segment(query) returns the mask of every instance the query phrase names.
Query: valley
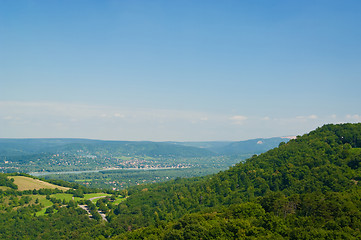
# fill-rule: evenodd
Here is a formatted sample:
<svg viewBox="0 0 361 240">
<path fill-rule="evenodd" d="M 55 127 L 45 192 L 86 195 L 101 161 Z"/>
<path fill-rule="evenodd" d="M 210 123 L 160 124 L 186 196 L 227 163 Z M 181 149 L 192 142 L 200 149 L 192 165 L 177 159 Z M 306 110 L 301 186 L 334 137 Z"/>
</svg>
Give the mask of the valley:
<svg viewBox="0 0 361 240">
<path fill-rule="evenodd" d="M 0 173 L 0 238 L 5 239 L 131 239 L 357 239 L 361 237 L 361 190 L 360 186 L 361 148 L 361 124 L 350 124 L 326 125 L 290 141 L 259 155 L 254 154 L 246 160 L 233 155 L 234 161 L 238 158 L 239 162 L 220 172 L 194 177 L 184 177 L 166 178 L 159 182 L 134 182 L 119 190 L 112 187 L 96 188 L 95 183 L 90 189 L 83 182 L 101 182 L 117 175 L 125 179 L 134 179 L 130 175 L 150 173 L 159 178 L 159 172 L 165 171 L 165 175 L 171 175 L 166 171 L 185 171 L 193 168 L 153 170 L 126 170 L 122 169 L 74 174 L 80 178 L 68 182 L 61 179 L 42 179 L 22 173 Z M 91 174 L 104 174 L 104 179 L 100 181 L 98 176 Z M 70 176 L 73 174 L 59 174 L 57 176 Z M 144 176 L 138 175 L 138 179 L 144 179 Z M 215 159 L 221 156 L 210 156 Z"/>
<path fill-rule="evenodd" d="M 118 1 L 0 0 L 0 240 L 315 240 L 361 240 L 361 14 L 361 0 L 283 1 L 170 1 L 124 0 Z"/>
<path fill-rule="evenodd" d="M 271 138 L 267 139 L 258 139 L 235 142 L 141 142 L 107 141 L 80 139 L 0 139 L 0 160 L 0 172 L 24 172 L 34 176 L 42 177 L 46 179 L 56 179 L 74 182 L 90 187 L 119 190 L 132 186 L 141 184 L 161 182 L 180 177 L 196 177 L 211 174 L 227 169 L 231 166 L 250 157 L 254 154 L 259 154 L 277 146 L 282 142 L 288 142 L 288 138 Z"/>
</svg>

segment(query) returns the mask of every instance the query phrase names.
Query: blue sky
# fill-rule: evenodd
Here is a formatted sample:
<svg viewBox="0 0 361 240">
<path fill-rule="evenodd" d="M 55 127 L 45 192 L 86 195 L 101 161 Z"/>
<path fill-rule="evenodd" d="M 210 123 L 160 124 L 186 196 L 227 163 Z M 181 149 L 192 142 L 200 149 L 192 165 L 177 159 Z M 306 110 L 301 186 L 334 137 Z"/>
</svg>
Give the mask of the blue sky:
<svg viewBox="0 0 361 240">
<path fill-rule="evenodd" d="M 361 2 L 357 0 L 341 1 L 120 1 L 0 0 L 0 137 L 70 137 L 124 140 L 182 141 L 239 140 L 262 137 L 301 135 L 327 123 L 361 122 Z"/>
</svg>

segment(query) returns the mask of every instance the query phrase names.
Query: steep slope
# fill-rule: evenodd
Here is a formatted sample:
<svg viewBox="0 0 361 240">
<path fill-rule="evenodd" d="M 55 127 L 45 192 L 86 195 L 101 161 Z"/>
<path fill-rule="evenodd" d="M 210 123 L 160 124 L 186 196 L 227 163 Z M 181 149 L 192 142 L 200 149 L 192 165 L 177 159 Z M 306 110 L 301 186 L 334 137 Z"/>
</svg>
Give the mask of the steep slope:
<svg viewBox="0 0 361 240">
<path fill-rule="evenodd" d="M 310 207 L 314 208 L 318 204 L 322 204 L 322 196 L 335 194 L 339 199 L 338 191 L 345 194 L 351 199 L 358 195 L 351 191 L 359 191 L 358 182 L 361 178 L 360 170 L 361 154 L 361 124 L 344 124 L 340 125 L 326 125 L 310 133 L 289 142 L 258 156 L 253 157 L 247 161 L 218 174 L 196 179 L 181 179 L 161 184 L 140 187 L 129 190 L 130 197 L 114 211 L 114 215 L 110 215 L 111 223 L 122 226 L 124 230 L 159 224 L 159 221 L 168 222 L 182 217 L 190 213 L 195 213 L 225 206 L 231 206 L 249 201 L 253 202 L 263 198 L 265 202 L 260 206 L 267 212 L 273 212 L 275 208 L 270 206 L 267 210 L 267 202 L 276 200 L 287 202 L 291 199 L 299 197 L 309 199 L 312 194 L 317 194 L 313 196 L 321 196 L 320 203 L 315 203 Z M 278 193 L 278 197 L 269 197 L 273 193 Z M 355 214 L 360 215 L 357 207 Z M 340 211 L 341 216 L 344 210 L 349 213 L 346 209 Z M 358 200 L 351 203 L 355 205 Z"/>
</svg>

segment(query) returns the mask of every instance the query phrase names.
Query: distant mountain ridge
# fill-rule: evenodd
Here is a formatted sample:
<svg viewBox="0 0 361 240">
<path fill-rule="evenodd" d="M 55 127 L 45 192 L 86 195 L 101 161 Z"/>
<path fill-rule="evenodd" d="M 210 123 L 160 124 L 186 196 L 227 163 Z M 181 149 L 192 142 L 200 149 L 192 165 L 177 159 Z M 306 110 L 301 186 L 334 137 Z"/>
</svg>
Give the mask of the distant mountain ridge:
<svg viewBox="0 0 361 240">
<path fill-rule="evenodd" d="M 223 147 L 217 148 L 213 148 L 212 150 L 218 153 L 220 153 L 226 155 L 234 155 L 247 152 L 251 153 L 258 154 L 265 152 L 276 147 L 278 147 L 281 142 L 287 142 L 291 139 L 287 138 L 275 137 L 273 138 L 260 138 L 242 141 L 237 142 L 233 142 Z"/>
<path fill-rule="evenodd" d="M 90 143 L 95 140 L 85 139 L 59 138 L 30 138 L 18 139 L 4 138 L 0 138 L 0 156 L 12 156 L 21 155 L 36 154 L 44 152 L 54 151 L 54 149 L 70 144 L 81 143 Z"/>
<path fill-rule="evenodd" d="M 259 154 L 267 151 L 273 148 L 278 147 L 281 142 L 286 142 L 295 137 L 274 137 L 272 138 L 260 138 L 241 141 L 216 141 L 194 142 L 171 142 L 174 144 L 201 148 L 209 150 L 217 154 L 226 155 L 252 154 Z"/>
<path fill-rule="evenodd" d="M 196 142 L 162 142 L 140 141 L 112 141 L 83 139 L 61 138 L 48 139 L 46 138 L 34 139 L 0 139 L 0 156 L 17 156 L 43 153 L 72 152 L 79 150 L 84 150 L 92 152 L 101 151 L 105 151 L 129 155 L 142 155 L 154 157 L 165 156 L 196 157 L 203 156 L 226 155 L 253 154 L 258 154 L 266 151 L 278 146 L 282 142 L 286 142 L 290 139 L 277 137 L 275 138 L 261 138 L 243 141 L 232 142 L 222 141 Z"/>
</svg>

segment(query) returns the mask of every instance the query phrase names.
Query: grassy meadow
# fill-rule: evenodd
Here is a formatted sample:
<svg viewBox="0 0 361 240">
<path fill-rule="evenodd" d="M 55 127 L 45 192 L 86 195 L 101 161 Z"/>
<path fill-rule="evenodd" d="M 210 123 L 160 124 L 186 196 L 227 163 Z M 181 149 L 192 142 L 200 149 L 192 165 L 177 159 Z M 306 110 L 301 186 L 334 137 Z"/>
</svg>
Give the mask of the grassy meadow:
<svg viewBox="0 0 361 240">
<path fill-rule="evenodd" d="M 57 189 L 65 191 L 69 189 L 69 188 L 64 187 L 55 185 L 50 183 L 28 177 L 22 176 L 11 176 L 8 178 L 14 179 L 14 185 L 15 183 L 18 187 L 18 190 L 21 191 L 28 190 L 32 190 L 37 189 L 35 190 L 44 189 Z"/>
</svg>

